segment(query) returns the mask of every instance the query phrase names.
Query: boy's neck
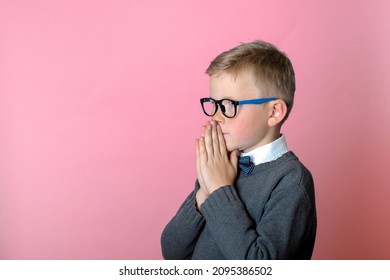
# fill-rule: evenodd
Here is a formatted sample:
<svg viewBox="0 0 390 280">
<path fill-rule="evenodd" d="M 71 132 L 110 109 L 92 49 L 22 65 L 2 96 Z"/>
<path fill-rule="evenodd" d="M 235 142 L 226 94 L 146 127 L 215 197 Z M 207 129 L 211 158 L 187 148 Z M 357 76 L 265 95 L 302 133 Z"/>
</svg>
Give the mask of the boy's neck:
<svg viewBox="0 0 390 280">
<path fill-rule="evenodd" d="M 257 145 L 253 146 L 248 149 L 246 149 L 239 152 L 245 153 L 248 153 L 260 147 L 264 146 L 273 142 L 279 138 L 282 134 L 281 135 L 280 129 L 275 130 L 270 132 L 267 136 L 264 137 L 263 141 Z"/>
<path fill-rule="evenodd" d="M 250 156 L 252 162 L 256 165 L 267 162 L 275 160 L 283 155 L 287 152 L 289 151 L 286 140 L 284 135 L 280 135 L 280 137 L 269 143 L 258 147 L 250 151 L 251 152 L 242 153 L 241 156 Z"/>
</svg>

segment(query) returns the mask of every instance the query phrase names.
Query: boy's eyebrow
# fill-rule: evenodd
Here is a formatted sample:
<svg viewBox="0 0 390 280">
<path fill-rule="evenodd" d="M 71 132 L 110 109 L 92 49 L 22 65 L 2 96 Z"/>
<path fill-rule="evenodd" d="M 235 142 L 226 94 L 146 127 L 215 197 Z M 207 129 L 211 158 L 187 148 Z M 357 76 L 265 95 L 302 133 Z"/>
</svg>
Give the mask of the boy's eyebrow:
<svg viewBox="0 0 390 280">
<path fill-rule="evenodd" d="M 219 100 L 226 99 L 234 99 L 232 100 L 236 99 L 232 96 L 225 96 L 223 97 Z M 211 96 L 210 95 L 211 98 L 215 99 L 217 98 L 215 98 Z"/>
</svg>

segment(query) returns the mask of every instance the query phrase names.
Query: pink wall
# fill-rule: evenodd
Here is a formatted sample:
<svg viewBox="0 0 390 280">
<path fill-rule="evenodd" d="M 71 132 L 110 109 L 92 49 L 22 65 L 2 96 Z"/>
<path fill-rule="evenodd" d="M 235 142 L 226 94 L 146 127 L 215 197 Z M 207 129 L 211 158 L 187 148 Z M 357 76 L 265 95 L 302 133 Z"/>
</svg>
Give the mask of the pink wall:
<svg viewBox="0 0 390 280">
<path fill-rule="evenodd" d="M 208 95 L 208 79 L 203 73 L 209 62 L 218 53 L 243 41 L 262 39 L 271 41 L 288 53 L 296 69 L 297 81 L 296 106 L 284 129 L 290 146 L 310 169 L 315 177 L 319 220 L 317 241 L 314 254 L 314 259 L 390 259 L 389 181 L 390 131 L 390 61 L 389 57 L 390 41 L 389 1 L 187 1 L 138 1 L 0 0 L 0 259 L 161 259 L 159 240 L 161 231 L 192 187 L 195 179 L 195 159 L 194 140 L 199 134 L 199 127 L 206 119 L 201 113 L 198 98 Z M 167 167 L 171 161 L 181 168 L 175 171 Z"/>
</svg>

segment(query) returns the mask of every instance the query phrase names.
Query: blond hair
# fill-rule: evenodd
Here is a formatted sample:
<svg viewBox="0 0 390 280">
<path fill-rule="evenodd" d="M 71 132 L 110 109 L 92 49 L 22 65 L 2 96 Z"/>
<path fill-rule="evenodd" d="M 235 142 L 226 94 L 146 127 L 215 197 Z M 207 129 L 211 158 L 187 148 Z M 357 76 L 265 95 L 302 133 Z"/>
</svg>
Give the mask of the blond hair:
<svg viewBox="0 0 390 280">
<path fill-rule="evenodd" d="M 254 76 L 256 84 L 261 90 L 265 97 L 274 97 L 283 99 L 287 103 L 288 109 L 285 120 L 290 112 L 293 105 L 295 89 L 295 76 L 293 67 L 288 57 L 284 53 L 280 51 L 272 44 L 262 41 L 255 41 L 248 43 L 243 43 L 233 48 L 218 55 L 210 64 L 206 71 L 209 76 L 217 75 L 225 72 L 236 76 L 243 73 L 248 70 L 252 72 Z"/>
</svg>

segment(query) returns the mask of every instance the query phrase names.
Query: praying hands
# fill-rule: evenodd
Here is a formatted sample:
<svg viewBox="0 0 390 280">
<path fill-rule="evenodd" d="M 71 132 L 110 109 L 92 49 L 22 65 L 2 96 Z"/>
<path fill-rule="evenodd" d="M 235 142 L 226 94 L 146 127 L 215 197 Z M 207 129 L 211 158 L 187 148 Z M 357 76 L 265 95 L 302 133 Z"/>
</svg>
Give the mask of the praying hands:
<svg viewBox="0 0 390 280">
<path fill-rule="evenodd" d="M 234 151 L 229 154 L 226 147 L 226 143 L 221 128 L 218 123 L 214 121 L 211 121 L 206 123 L 202 128 L 202 136 L 200 139 L 196 139 L 196 165 L 198 181 L 200 185 L 200 188 L 196 195 L 197 204 L 198 208 L 207 199 L 210 194 L 221 187 L 228 185 L 233 185 L 237 175 L 238 151 Z"/>
</svg>

